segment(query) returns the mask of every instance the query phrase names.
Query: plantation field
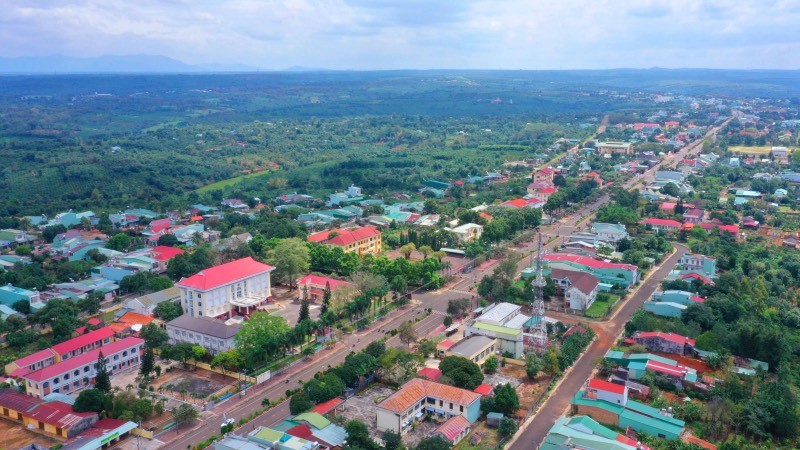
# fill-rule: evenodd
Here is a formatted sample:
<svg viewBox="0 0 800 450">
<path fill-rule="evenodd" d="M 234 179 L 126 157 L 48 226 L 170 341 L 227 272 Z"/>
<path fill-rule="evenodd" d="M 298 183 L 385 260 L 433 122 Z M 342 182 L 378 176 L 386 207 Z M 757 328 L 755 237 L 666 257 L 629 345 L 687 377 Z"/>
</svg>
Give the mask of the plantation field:
<svg viewBox="0 0 800 450">
<path fill-rule="evenodd" d="M 216 190 L 223 190 L 228 187 L 230 187 L 244 180 L 248 179 L 261 177 L 266 175 L 271 172 L 257 172 L 243 175 L 235 177 L 209 184 L 200 188 L 195 191 L 201 193 Z"/>
<path fill-rule="evenodd" d="M 732 153 L 743 154 L 766 155 L 769 155 L 771 151 L 772 146 L 732 146 L 727 149 Z M 790 153 L 795 149 L 788 148 Z"/>
</svg>

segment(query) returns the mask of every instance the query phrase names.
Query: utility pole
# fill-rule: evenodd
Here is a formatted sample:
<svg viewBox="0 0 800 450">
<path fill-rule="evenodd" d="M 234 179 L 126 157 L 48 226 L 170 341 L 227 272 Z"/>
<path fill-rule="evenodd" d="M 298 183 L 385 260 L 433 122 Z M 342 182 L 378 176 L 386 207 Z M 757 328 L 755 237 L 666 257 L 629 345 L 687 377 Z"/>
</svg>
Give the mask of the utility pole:
<svg viewBox="0 0 800 450">
<path fill-rule="evenodd" d="M 532 342 L 537 351 L 543 352 L 548 342 L 548 337 L 547 328 L 545 320 L 545 312 L 543 296 L 543 290 L 546 284 L 543 274 L 542 261 L 542 242 L 541 231 L 538 234 L 538 248 L 535 262 L 536 272 L 536 277 L 531 284 L 534 294 L 534 299 L 531 305 L 532 309 L 532 324 L 531 328 Z"/>
</svg>

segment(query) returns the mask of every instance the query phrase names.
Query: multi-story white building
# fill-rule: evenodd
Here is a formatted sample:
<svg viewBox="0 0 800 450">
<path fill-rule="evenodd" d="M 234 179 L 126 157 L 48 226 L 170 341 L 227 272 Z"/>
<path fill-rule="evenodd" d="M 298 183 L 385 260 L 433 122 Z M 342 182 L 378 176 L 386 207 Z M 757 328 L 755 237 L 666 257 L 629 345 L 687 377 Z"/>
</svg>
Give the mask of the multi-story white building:
<svg viewBox="0 0 800 450">
<path fill-rule="evenodd" d="M 242 315 L 246 316 L 256 311 L 271 299 L 271 283 L 270 274 L 275 268 L 248 257 L 203 270 L 195 275 L 181 280 L 175 285 L 181 289 L 181 304 L 185 313 L 192 317 L 229 318 L 236 315 Z"/>
<path fill-rule="evenodd" d="M 20 377 L 24 382 L 26 393 L 35 397 L 41 398 L 50 393 L 57 393 L 68 394 L 94 385 L 97 372 L 96 368 L 100 353 L 102 353 L 108 370 L 111 375 L 139 366 L 144 348 L 144 340 L 136 337 L 129 337 L 118 341 L 115 341 L 96 349 L 45 367 L 39 370 L 25 374 Z"/>
<path fill-rule="evenodd" d="M 466 223 L 451 229 L 449 228 L 446 230 L 451 232 L 455 235 L 457 240 L 461 243 L 465 243 L 477 240 L 481 237 L 483 230 L 483 226 L 478 224 L 470 223 Z"/>
<path fill-rule="evenodd" d="M 396 433 L 403 434 L 418 420 L 427 412 L 434 414 L 443 419 L 449 419 L 456 416 L 463 416 L 470 424 L 475 422 L 480 416 L 480 394 L 459 388 L 418 378 L 414 378 L 406 383 L 396 392 L 378 404 L 376 408 L 377 422 L 377 430 L 382 431 L 388 430 Z"/>
</svg>

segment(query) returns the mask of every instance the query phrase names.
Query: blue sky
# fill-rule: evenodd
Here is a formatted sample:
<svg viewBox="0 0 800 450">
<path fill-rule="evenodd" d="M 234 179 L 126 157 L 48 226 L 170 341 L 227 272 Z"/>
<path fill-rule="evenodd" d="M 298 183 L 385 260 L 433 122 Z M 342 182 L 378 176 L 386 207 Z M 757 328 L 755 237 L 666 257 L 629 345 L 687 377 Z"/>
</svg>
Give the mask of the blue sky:
<svg viewBox="0 0 800 450">
<path fill-rule="evenodd" d="M 154 54 L 168 56 L 191 64 L 208 63 L 244 64 L 269 69 L 299 66 L 337 69 L 576 69 L 678 67 L 800 69 L 800 0 L 421 0 L 77 0 L 0 0 L 0 56 L 41 56 L 59 54 L 82 57 L 116 54 Z"/>
</svg>

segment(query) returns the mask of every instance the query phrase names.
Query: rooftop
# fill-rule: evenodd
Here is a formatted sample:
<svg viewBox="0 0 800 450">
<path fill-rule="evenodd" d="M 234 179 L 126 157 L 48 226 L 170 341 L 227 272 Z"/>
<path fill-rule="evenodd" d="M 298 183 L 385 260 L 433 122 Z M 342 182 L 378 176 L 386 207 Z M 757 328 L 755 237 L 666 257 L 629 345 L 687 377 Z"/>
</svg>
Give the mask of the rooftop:
<svg viewBox="0 0 800 450">
<path fill-rule="evenodd" d="M 89 363 L 93 361 L 97 361 L 101 352 L 105 357 L 135 346 L 144 343 L 144 340 L 136 337 L 126 337 L 128 338 L 113 342 L 102 347 L 82 354 L 25 375 L 24 378 L 36 381 L 43 381 L 74 369 Z"/>
<path fill-rule="evenodd" d="M 521 308 L 520 306 L 505 302 L 500 302 L 489 306 L 488 308 L 484 310 L 480 317 L 480 320 L 501 323 L 505 321 L 508 316 L 519 312 Z"/>
<path fill-rule="evenodd" d="M 176 247 L 160 246 L 156 246 L 151 251 L 155 260 L 160 261 L 168 261 L 178 255 L 184 254 L 184 250 Z"/>
<path fill-rule="evenodd" d="M 418 378 L 414 378 L 406 383 L 396 392 L 381 402 L 378 407 L 400 414 L 405 411 L 410 407 L 424 398 L 428 397 L 432 397 L 461 405 L 469 405 L 480 398 L 480 394 L 475 393 L 467 390 Z"/>
<path fill-rule="evenodd" d="M 0 407 L 6 408 L 20 412 L 28 411 L 37 405 L 43 403 L 43 401 L 31 396 L 17 392 L 12 389 L 0 389 Z"/>
<path fill-rule="evenodd" d="M 103 327 L 72 339 L 63 342 L 55 345 L 51 348 L 60 355 L 63 355 L 79 349 L 95 342 L 107 339 L 114 336 L 113 330 L 107 327 Z"/>
<path fill-rule="evenodd" d="M 228 339 L 234 337 L 241 329 L 241 325 L 236 324 L 232 325 L 228 325 L 223 321 L 212 319 L 208 317 L 193 317 L 185 314 L 167 323 L 167 325 L 222 339 Z"/>
<path fill-rule="evenodd" d="M 337 229 L 325 231 L 308 236 L 307 240 L 310 242 L 331 244 L 339 246 L 344 246 L 375 236 L 380 235 L 380 231 L 373 227 L 369 226 L 351 229 Z M 338 233 L 333 238 L 329 238 L 331 233 Z"/>
<path fill-rule="evenodd" d="M 495 342 L 496 339 L 484 336 L 476 335 L 462 340 L 452 347 L 450 348 L 449 352 L 464 356 L 468 358 Z"/>
<path fill-rule="evenodd" d="M 275 269 L 274 267 L 258 262 L 251 257 L 247 257 L 224 264 L 205 269 L 190 277 L 182 279 L 176 284 L 177 286 L 197 289 L 206 291 L 229 284 L 235 281 L 243 279 L 259 274 L 269 272 Z"/>
<path fill-rule="evenodd" d="M 463 415 L 455 415 L 446 421 L 434 431 L 434 434 L 440 434 L 448 440 L 452 442 L 467 429 L 470 427 L 470 422 Z"/>
<path fill-rule="evenodd" d="M 297 283 L 299 285 L 304 285 L 308 284 L 318 286 L 325 286 L 329 283 L 331 290 L 336 289 L 341 287 L 350 286 L 354 286 L 353 284 L 346 281 L 322 276 L 317 275 L 309 274 L 298 280 Z"/>
<path fill-rule="evenodd" d="M 695 343 L 695 340 L 684 336 L 673 333 L 657 332 L 639 332 L 633 338 L 640 338 L 644 339 L 653 338 L 657 338 L 667 340 L 679 344 L 688 344 L 694 347 Z"/>
<path fill-rule="evenodd" d="M 636 266 L 629 264 L 617 263 L 613 263 L 577 255 L 564 253 L 552 253 L 543 255 L 543 258 L 549 262 L 556 262 L 563 261 L 570 262 L 595 269 L 616 269 L 632 271 L 637 270 Z"/>
<path fill-rule="evenodd" d="M 590 388 L 609 392 L 621 395 L 625 393 L 626 388 L 625 386 L 598 379 L 591 379 L 588 385 Z"/>
<path fill-rule="evenodd" d="M 73 410 L 71 405 L 58 401 L 41 404 L 27 414 L 27 416 L 44 423 L 52 425 L 58 428 L 69 428 L 88 417 L 97 416 L 97 413 L 91 412 L 78 413 Z"/>
</svg>

